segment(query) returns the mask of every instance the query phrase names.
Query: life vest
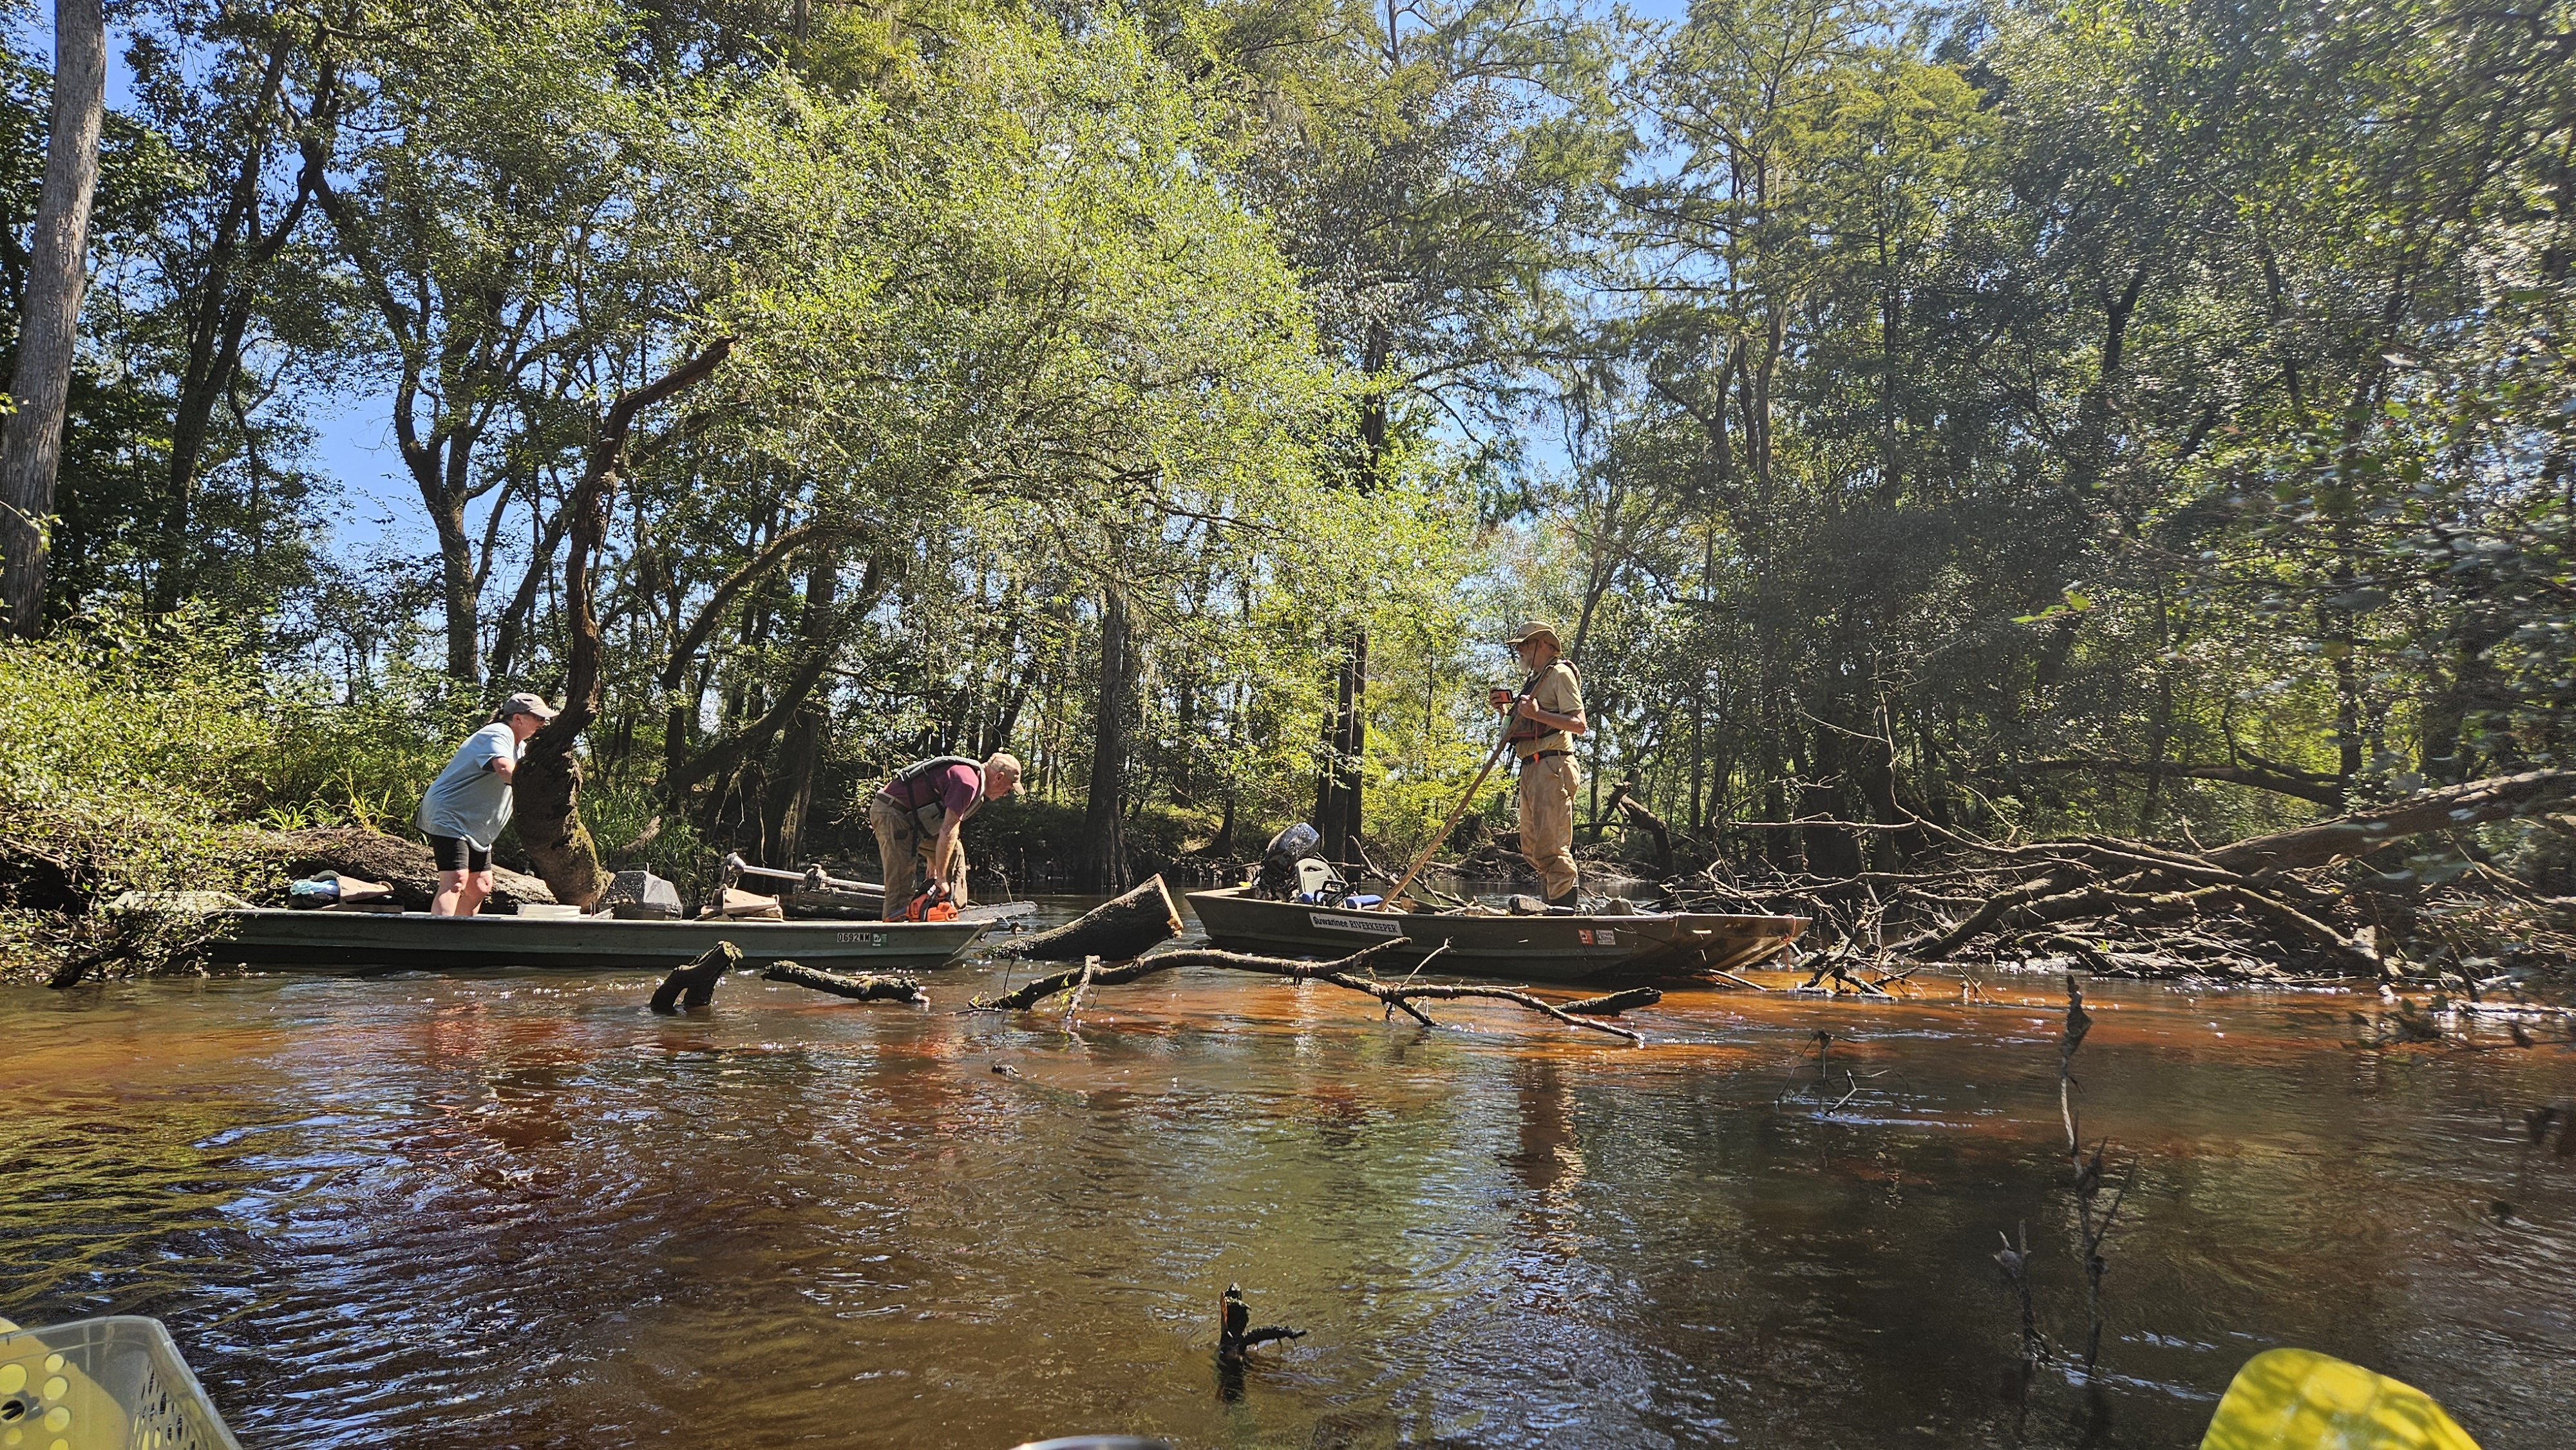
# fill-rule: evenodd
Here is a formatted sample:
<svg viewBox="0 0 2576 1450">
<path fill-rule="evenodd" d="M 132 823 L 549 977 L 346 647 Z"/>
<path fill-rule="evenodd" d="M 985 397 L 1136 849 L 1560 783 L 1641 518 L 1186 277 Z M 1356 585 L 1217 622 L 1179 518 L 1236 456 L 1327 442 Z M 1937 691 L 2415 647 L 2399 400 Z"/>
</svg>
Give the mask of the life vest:
<svg viewBox="0 0 2576 1450">
<path fill-rule="evenodd" d="M 1536 739 L 1559 732 L 1556 727 L 1546 725 L 1539 721 L 1514 714 L 1507 729 L 1506 740 L 1514 742 Z M 1545 669 L 1533 675 L 1521 686 L 1520 696 L 1533 698 L 1535 689 L 1548 672 L 1561 664 L 1574 678 L 1578 691 L 1582 688 L 1579 672 L 1571 662 L 1560 658 Z"/>
<path fill-rule="evenodd" d="M 919 829 L 926 833 L 935 833 L 945 816 L 944 802 L 935 796 L 921 805 L 910 805 L 905 798 L 913 793 L 911 788 L 925 776 L 950 766 L 965 765 L 975 769 L 978 786 L 977 802 L 983 798 L 982 762 L 974 758 L 950 755 L 923 760 L 897 771 L 878 792 L 905 810 Z M 898 787 L 903 788 L 904 796 L 895 794 Z"/>
</svg>

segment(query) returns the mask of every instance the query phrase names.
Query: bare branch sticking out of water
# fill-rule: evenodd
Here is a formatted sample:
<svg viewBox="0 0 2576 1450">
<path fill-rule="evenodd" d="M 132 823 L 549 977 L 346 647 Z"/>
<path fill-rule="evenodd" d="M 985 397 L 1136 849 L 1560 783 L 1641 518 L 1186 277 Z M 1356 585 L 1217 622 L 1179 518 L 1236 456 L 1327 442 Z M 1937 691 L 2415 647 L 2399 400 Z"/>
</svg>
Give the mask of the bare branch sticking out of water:
<svg viewBox="0 0 2576 1450">
<path fill-rule="evenodd" d="M 1064 1013 L 1064 1024 L 1067 1030 L 1071 1029 L 1083 997 L 1090 986 L 1099 968 L 1101 959 L 1097 954 L 1085 955 L 1079 978 L 1068 997 Z"/>
<path fill-rule="evenodd" d="M 2095 1372 L 2103 1327 L 2101 1283 L 2108 1266 L 2102 1250 L 2137 1171 L 2134 1159 L 2106 1207 L 2098 1201 L 2105 1181 L 2104 1162 L 2108 1139 L 2097 1142 L 2089 1160 L 2084 1156 L 2072 1094 L 2077 1083 L 2072 1070 L 2073 1061 L 2094 1023 L 2084 1008 L 2081 985 L 2071 973 L 2066 976 L 2067 1003 L 2060 1039 L 2060 1098 L 2069 1159 L 2074 1175 L 2072 1186 L 2077 1202 L 2081 1259 L 2087 1283 L 2088 1328 L 2083 1369 L 2088 1378 Z"/>
<path fill-rule="evenodd" d="M 1239 1363 L 1247 1350 L 1265 1342 L 1293 1340 L 1304 1337 L 1309 1332 L 1282 1326 L 1250 1327 L 1248 1302 L 1237 1284 L 1230 1283 L 1220 1299 L 1220 1326 L 1219 1353 L 1221 1361 L 1230 1364 Z"/>
<path fill-rule="evenodd" d="M 670 1014 L 684 1007 L 710 1006 L 716 982 L 741 962 L 742 953 L 729 940 L 720 942 L 689 963 L 672 970 L 657 988 L 650 1001 L 650 1009 L 657 1014 Z"/>
<path fill-rule="evenodd" d="M 1388 983 L 1350 974 L 1403 942 L 1395 939 L 1373 944 L 1339 960 L 1321 963 L 1205 949 L 1182 949 L 1141 958 L 1121 965 L 1053 973 L 997 997 L 975 999 L 969 1011 L 1024 1011 L 1068 988 L 1120 985 L 1177 968 L 1206 966 L 1320 983 L 1362 993 L 1430 1028 L 1440 1025 L 1417 1005 L 1418 1001 L 1475 1000 L 1507 1001 L 1571 1027 L 1617 1037 L 1643 1046 L 1643 1034 L 1575 1013 L 1605 1015 L 1660 1000 L 1659 991 L 1642 998 L 1631 992 L 1590 999 L 1560 1007 L 1519 989 L 1479 985 Z"/>
<path fill-rule="evenodd" d="M 2047 1358 L 2046 1344 L 2037 1327 L 2029 1271 L 2029 1251 L 2026 1220 L 2019 1227 L 2019 1240 L 1999 1234 L 2003 1246 L 1993 1257 L 2001 1269 L 2006 1286 L 2017 1292 L 2021 1312 L 2022 1366 L 2026 1374 Z"/>
</svg>

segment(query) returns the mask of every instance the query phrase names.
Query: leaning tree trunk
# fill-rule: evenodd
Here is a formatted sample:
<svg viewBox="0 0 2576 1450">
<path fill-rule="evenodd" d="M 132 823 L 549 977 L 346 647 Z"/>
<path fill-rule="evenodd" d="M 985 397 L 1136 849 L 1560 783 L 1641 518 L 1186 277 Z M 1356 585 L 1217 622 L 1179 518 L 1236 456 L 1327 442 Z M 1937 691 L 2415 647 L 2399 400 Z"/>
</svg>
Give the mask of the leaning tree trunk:
<svg viewBox="0 0 2576 1450">
<path fill-rule="evenodd" d="M 12 633 L 31 638 L 39 630 L 46 572 L 46 529 L 52 515 L 83 291 L 87 232 L 98 171 L 107 52 L 101 0 L 57 0 L 55 28 L 56 67 L 46 165 L 29 252 L 17 367 L 9 392 L 17 405 L 0 430 L 0 602 Z"/>
<path fill-rule="evenodd" d="M 1128 606 L 1122 590 L 1113 584 L 1106 592 L 1102 609 L 1099 692 L 1077 888 L 1087 892 L 1118 892 L 1127 885 L 1128 867 L 1123 837 L 1122 786 L 1127 750 L 1126 727 L 1132 669 Z"/>
<path fill-rule="evenodd" d="M 607 885 L 596 843 L 578 815 L 583 766 L 573 747 L 600 710 L 602 637 L 594 606 L 591 564 L 604 547 L 607 520 L 616 482 L 614 468 L 637 415 L 705 379 L 729 355 L 731 340 L 720 339 L 648 387 L 618 396 L 599 426 L 583 473 L 567 503 L 569 544 L 564 573 L 564 605 L 570 639 L 561 712 L 529 740 L 513 779 L 514 817 L 532 865 L 561 902 L 590 907 Z"/>
<path fill-rule="evenodd" d="M 2541 770 L 2426 791 L 2383 806 L 2226 846 L 2208 853 L 2208 859 L 2229 870 L 2247 873 L 2295 870 L 2361 857 L 2405 837 L 2432 831 L 2458 829 L 2509 818 L 2576 795 L 2576 771 Z"/>
</svg>

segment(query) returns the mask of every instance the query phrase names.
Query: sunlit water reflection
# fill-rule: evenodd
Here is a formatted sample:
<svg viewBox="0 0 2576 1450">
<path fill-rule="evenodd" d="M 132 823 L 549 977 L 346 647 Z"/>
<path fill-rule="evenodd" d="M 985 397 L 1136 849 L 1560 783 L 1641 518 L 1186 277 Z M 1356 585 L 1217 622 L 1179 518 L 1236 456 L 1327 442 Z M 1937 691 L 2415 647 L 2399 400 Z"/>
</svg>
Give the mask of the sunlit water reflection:
<svg viewBox="0 0 2576 1450">
<path fill-rule="evenodd" d="M 1160 1434 L 1181 1445 L 2191 1445 L 2235 1366 L 2269 1344 L 2312 1345 L 2400 1376 L 2439 1396 L 2490 1450 L 2576 1444 L 2576 1163 L 2526 1146 L 2520 1110 L 2576 1092 L 2576 1055 L 2564 1049 L 2372 1054 L 2348 1049 L 2343 999 L 2105 986 L 2081 1064 L 2085 1126 L 2139 1168 L 2111 1248 L 2104 1369 L 2089 1388 L 2055 1368 L 2020 1386 L 2016 1310 L 1991 1259 L 1999 1231 L 2029 1222 L 2047 1328 L 2080 1344 L 2083 1309 L 2055 1095 L 2055 982 L 2005 979 L 1999 1007 L 1930 999 L 1880 1007 L 1692 990 L 1634 1017 L 1652 1046 L 1566 1036 L 1505 1010 L 1447 1008 L 1441 1033 L 1381 1022 L 1373 1004 L 1337 990 L 1199 973 L 1103 991 L 1070 1033 L 1056 1014 L 960 1015 L 1003 969 L 939 973 L 927 1012 L 734 978 L 705 1014 L 651 1017 L 647 974 L 236 980 L 0 993 L 0 1313 L 31 1324 L 114 1311 L 161 1316 L 251 1447 L 737 1444 L 993 1446 L 1081 1430 Z M 1242 1282 L 1256 1317 L 1312 1331 L 1232 1377 L 1214 1363 L 1215 1296 Z M 1820 1091 L 1811 1034 L 1835 1033 Z"/>
</svg>

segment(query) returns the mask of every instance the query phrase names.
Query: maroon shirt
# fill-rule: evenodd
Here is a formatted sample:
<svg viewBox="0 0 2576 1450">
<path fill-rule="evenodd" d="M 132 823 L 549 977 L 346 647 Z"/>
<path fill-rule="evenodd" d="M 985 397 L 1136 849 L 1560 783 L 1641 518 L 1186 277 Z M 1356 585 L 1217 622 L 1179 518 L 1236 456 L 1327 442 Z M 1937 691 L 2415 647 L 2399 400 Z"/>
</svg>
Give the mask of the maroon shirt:
<svg viewBox="0 0 2576 1450">
<path fill-rule="evenodd" d="M 951 819 L 962 818 L 977 803 L 983 787 L 980 768 L 959 762 L 925 773 L 909 782 L 892 781 L 880 792 L 908 811 L 917 811 L 936 800 Z"/>
</svg>

